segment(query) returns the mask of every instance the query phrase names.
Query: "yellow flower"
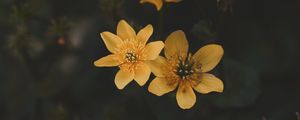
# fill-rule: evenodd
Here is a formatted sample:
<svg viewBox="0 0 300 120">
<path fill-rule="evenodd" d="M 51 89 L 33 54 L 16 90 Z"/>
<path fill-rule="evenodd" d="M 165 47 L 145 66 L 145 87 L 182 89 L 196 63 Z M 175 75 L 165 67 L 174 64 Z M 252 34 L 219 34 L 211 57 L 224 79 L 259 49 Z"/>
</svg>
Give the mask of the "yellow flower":
<svg viewBox="0 0 300 120">
<path fill-rule="evenodd" d="M 194 105 L 196 101 L 196 97 L 194 91 L 195 90 L 200 93 L 205 94 L 214 91 L 219 92 L 223 92 L 223 82 L 212 74 L 206 73 L 213 69 L 217 65 L 221 59 L 224 53 L 223 49 L 220 45 L 214 44 L 210 44 L 200 48 L 192 57 L 190 53 L 188 56 L 188 42 L 185 35 L 183 31 L 179 30 L 170 34 L 167 38 L 165 42 L 165 46 L 164 53 L 167 58 L 159 56 L 156 60 L 147 62 L 156 77 L 149 85 L 148 90 L 152 93 L 158 96 L 161 96 L 176 89 L 178 85 L 176 96 L 177 102 L 180 108 L 185 109 L 189 109 Z"/>
<path fill-rule="evenodd" d="M 117 73 L 115 77 L 115 83 L 118 89 L 122 89 L 130 82 L 134 79 L 141 87 L 146 83 L 149 78 L 151 71 L 149 67 L 143 62 L 156 59 L 163 48 L 165 44 L 161 41 L 152 42 L 146 45 L 147 42 L 153 32 L 153 28 L 152 25 L 148 25 L 141 30 L 136 34 L 134 30 L 125 20 L 121 20 L 118 24 L 117 29 L 117 35 L 107 31 L 100 33 L 101 37 L 103 40 L 107 48 L 112 54 L 101 58 L 93 63 L 98 67 L 104 67 L 119 66 L 120 70 Z"/>
<path fill-rule="evenodd" d="M 143 3 L 150 3 L 156 6 L 158 12 L 162 7 L 163 3 L 163 0 L 140 0 L 141 5 Z M 165 0 L 165 2 L 170 2 L 177 3 L 181 1 L 182 0 Z"/>
</svg>

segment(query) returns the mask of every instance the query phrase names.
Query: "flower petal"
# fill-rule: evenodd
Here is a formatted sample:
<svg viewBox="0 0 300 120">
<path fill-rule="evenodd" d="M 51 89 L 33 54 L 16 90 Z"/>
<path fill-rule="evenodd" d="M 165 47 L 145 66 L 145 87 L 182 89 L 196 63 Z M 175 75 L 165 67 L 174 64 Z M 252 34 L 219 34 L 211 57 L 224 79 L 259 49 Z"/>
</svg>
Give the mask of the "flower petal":
<svg viewBox="0 0 300 120">
<path fill-rule="evenodd" d="M 161 51 L 164 47 L 164 43 L 161 41 L 155 41 L 157 42 L 152 42 L 146 45 L 144 51 L 144 55 L 146 55 L 146 58 L 144 59 L 148 60 L 152 60 L 156 59 L 159 55 Z"/>
<path fill-rule="evenodd" d="M 134 76 L 134 72 L 130 72 L 125 70 L 120 69 L 116 75 L 115 80 L 115 85 L 116 85 L 118 89 L 122 89 L 129 83 L 133 80 Z"/>
<path fill-rule="evenodd" d="M 207 72 L 213 69 L 220 61 L 224 53 L 222 46 L 215 44 L 210 44 L 201 48 L 194 54 L 193 58 L 197 64 L 201 65 L 201 68 L 202 72 Z"/>
<path fill-rule="evenodd" d="M 141 5 L 143 3 L 150 3 L 154 5 L 155 5 L 156 9 L 157 7 L 157 11 L 158 11 L 162 8 L 163 2 L 162 0 L 140 0 Z"/>
<path fill-rule="evenodd" d="M 141 86 L 142 86 L 146 83 L 149 78 L 151 73 L 151 69 L 144 63 L 140 63 L 137 68 L 136 70 L 135 68 L 135 73 L 134 80 Z"/>
<path fill-rule="evenodd" d="M 165 51 L 164 49 L 165 55 L 167 58 L 178 57 L 178 55 L 184 58 L 186 58 L 188 50 L 188 42 L 186 38 L 185 34 L 182 30 L 178 30 L 170 34 L 167 38 L 165 42 Z"/>
<path fill-rule="evenodd" d="M 131 39 L 135 38 L 136 37 L 136 33 L 132 27 L 124 20 L 120 20 L 120 21 L 117 26 L 117 34 L 122 40 Z"/>
<path fill-rule="evenodd" d="M 181 0 L 165 0 L 166 2 L 170 2 L 177 3 L 183 1 Z"/>
<path fill-rule="evenodd" d="M 173 82 L 170 81 L 167 81 L 169 80 L 163 77 L 156 77 L 150 84 L 148 88 L 148 91 L 158 96 L 161 96 L 165 94 L 174 90 L 177 86 L 178 82 L 174 82 L 172 83 L 174 84 L 169 84 Z"/>
<path fill-rule="evenodd" d="M 218 78 L 211 74 L 205 73 L 202 74 L 200 79 L 201 81 L 198 85 L 193 88 L 200 93 L 204 94 L 209 93 L 214 91 L 217 92 L 223 92 L 224 86 L 222 81 Z"/>
<path fill-rule="evenodd" d="M 166 71 L 168 64 L 168 63 L 166 59 L 167 58 L 161 57 L 163 56 L 159 56 L 154 60 L 146 61 L 147 65 L 148 65 L 155 76 L 160 77 L 164 77 L 164 73 L 165 74 L 167 73 L 167 69 Z"/>
<path fill-rule="evenodd" d="M 188 109 L 192 107 L 195 104 L 196 100 L 196 96 L 189 82 L 181 82 L 177 91 L 176 97 L 177 101 L 178 104 L 180 108 L 184 109 Z"/>
<path fill-rule="evenodd" d="M 101 33 L 100 34 L 100 35 L 104 42 L 108 50 L 112 53 L 113 53 L 117 52 L 119 47 L 122 43 L 122 40 L 116 35 L 110 32 L 103 32 Z"/>
<path fill-rule="evenodd" d="M 121 63 L 116 55 L 111 54 L 111 55 L 106 56 L 101 58 L 98 60 L 94 62 L 94 65 L 98 67 L 104 67 L 117 66 L 121 64 Z"/>
<path fill-rule="evenodd" d="M 152 25 L 147 25 L 147 26 L 140 30 L 137 35 L 137 40 L 140 41 L 141 44 L 145 45 L 148 40 L 151 36 L 153 32 L 153 28 Z"/>
</svg>

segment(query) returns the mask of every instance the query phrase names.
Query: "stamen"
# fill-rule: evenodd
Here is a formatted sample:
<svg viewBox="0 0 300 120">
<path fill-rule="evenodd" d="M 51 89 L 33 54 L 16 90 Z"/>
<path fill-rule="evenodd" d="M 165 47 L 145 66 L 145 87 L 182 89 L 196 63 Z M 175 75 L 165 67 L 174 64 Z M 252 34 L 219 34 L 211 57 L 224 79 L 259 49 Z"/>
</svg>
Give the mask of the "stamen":
<svg viewBox="0 0 300 120">
<path fill-rule="evenodd" d="M 137 60 L 137 57 L 135 53 L 131 51 L 130 51 L 125 54 L 125 58 L 130 62 L 133 62 Z"/>
<path fill-rule="evenodd" d="M 179 59 L 181 62 L 183 58 L 180 56 L 179 55 Z"/>
<path fill-rule="evenodd" d="M 193 73 L 194 71 L 193 72 L 192 68 L 193 70 L 191 62 L 188 60 L 183 60 L 182 57 L 178 57 L 178 63 L 176 65 L 177 68 L 176 69 L 177 71 L 175 72 L 180 78 L 184 80 L 188 78 L 187 77 Z"/>
</svg>

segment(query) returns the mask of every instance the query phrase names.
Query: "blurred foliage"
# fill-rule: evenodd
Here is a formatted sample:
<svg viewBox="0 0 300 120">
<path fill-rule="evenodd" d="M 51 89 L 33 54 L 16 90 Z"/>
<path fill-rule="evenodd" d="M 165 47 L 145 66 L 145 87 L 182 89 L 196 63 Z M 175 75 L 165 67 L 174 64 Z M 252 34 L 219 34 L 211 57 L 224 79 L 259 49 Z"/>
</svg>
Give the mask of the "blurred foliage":
<svg viewBox="0 0 300 120">
<path fill-rule="evenodd" d="M 216 31 L 212 29 L 214 28 L 213 27 L 212 22 L 203 20 L 201 20 L 197 23 L 196 23 L 192 29 L 192 33 L 197 37 L 197 39 L 201 40 L 205 40 L 216 39 L 217 35 Z"/>
<path fill-rule="evenodd" d="M 220 10 L 222 10 L 224 12 L 232 12 L 233 10 L 233 8 L 232 8 L 235 1 L 236 0 L 217 0 L 218 5 Z"/>
<path fill-rule="evenodd" d="M 12 12 L 10 16 L 11 21 L 18 24 L 24 25 L 25 23 L 26 22 L 27 22 L 32 15 L 32 11 L 33 11 L 29 4 L 24 4 L 17 6 L 13 6 L 12 8 Z"/>
<path fill-rule="evenodd" d="M 257 71 L 254 69 L 229 58 L 224 58 L 223 60 L 224 67 L 224 78 L 225 88 L 224 92 L 220 95 L 216 96 L 212 99 L 218 107 L 227 108 L 234 108 L 232 107 L 240 108 L 248 106 L 254 103 L 260 93 L 260 83 Z"/>
<path fill-rule="evenodd" d="M 100 2 L 99 1 L 100 5 L 99 3 L 102 12 L 105 12 L 112 13 L 116 10 L 120 8 L 124 1 L 125 0 L 99 0 Z"/>
<path fill-rule="evenodd" d="M 72 23 L 68 21 L 66 17 L 61 17 L 63 18 L 55 19 L 51 20 L 51 25 L 49 29 L 49 34 L 54 34 L 59 36 L 63 36 L 67 34 L 66 32 L 70 30 L 70 28 L 72 25 Z"/>
<path fill-rule="evenodd" d="M 300 119 L 298 111 L 300 98 L 299 89 L 299 77 L 296 76 L 299 68 L 299 40 L 298 27 L 299 19 L 291 17 L 298 15 L 298 4 L 286 0 L 284 5 L 278 0 L 270 2 L 255 0 L 242 1 L 228 0 L 184 0 L 180 3 L 168 5 L 164 9 L 164 14 L 155 12 L 152 5 L 141 5 L 138 0 L 93 0 L 89 1 L 77 0 L 72 1 L 68 0 L 0 0 L 0 7 L 0 99 L 0 120 L 122 120 L 126 119 L 135 120 L 164 120 L 168 119 L 177 120 L 245 120 L 262 119 L 273 120 Z M 202 45 L 216 42 L 224 47 L 225 53 L 224 59 L 212 72 L 224 82 L 225 86 L 224 93 L 219 94 L 213 93 L 207 95 L 197 94 L 197 102 L 194 108 L 189 110 L 182 110 L 178 108 L 176 101 L 176 93 L 172 92 L 160 97 L 153 95 L 147 91 L 148 82 L 144 87 L 140 87 L 134 82 L 121 91 L 117 90 L 113 80 L 118 68 L 95 68 L 91 62 L 109 53 L 99 36 L 99 32 L 106 31 L 115 31 L 116 22 L 121 18 L 129 21 L 139 28 L 147 24 L 154 24 L 154 39 L 165 39 L 155 37 L 167 35 L 172 31 L 182 29 L 186 32 L 191 44 L 191 50 L 198 50 Z M 164 24 L 158 25 L 162 20 Z M 219 13 L 217 9 L 224 11 Z"/>
<path fill-rule="evenodd" d="M 48 120 L 66 120 L 66 114 L 65 110 L 61 104 L 59 104 L 54 112 L 54 113 L 53 117 L 55 118 L 51 118 Z"/>
</svg>

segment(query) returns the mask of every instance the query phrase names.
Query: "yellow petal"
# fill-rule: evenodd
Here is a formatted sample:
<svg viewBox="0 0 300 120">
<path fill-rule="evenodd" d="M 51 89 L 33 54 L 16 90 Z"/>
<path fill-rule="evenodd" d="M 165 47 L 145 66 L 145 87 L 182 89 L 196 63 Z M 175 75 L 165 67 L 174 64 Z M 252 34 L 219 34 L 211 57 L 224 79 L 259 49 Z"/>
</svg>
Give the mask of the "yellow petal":
<svg viewBox="0 0 300 120">
<path fill-rule="evenodd" d="M 177 86 L 178 82 L 174 82 L 173 84 L 170 84 L 170 81 L 167 81 L 169 80 L 163 77 L 156 77 L 150 84 L 148 88 L 148 91 L 158 96 L 161 96 L 165 94 L 174 90 Z"/>
<path fill-rule="evenodd" d="M 123 89 L 126 85 L 132 81 L 134 77 L 134 73 L 132 72 L 126 71 L 121 69 L 121 71 L 120 69 L 116 75 L 115 80 L 115 85 L 116 85 L 118 89 Z"/>
<path fill-rule="evenodd" d="M 164 43 L 161 41 L 155 41 L 157 42 L 152 42 L 148 44 L 145 46 L 144 55 L 146 55 L 145 59 L 148 60 L 152 60 L 156 59 L 159 55 L 161 51 L 164 47 Z"/>
<path fill-rule="evenodd" d="M 150 68 L 144 63 L 140 63 L 136 69 L 135 68 L 135 73 L 134 80 L 141 86 L 142 86 L 146 83 L 150 76 L 151 72 Z"/>
<path fill-rule="evenodd" d="M 94 65 L 98 67 L 104 67 L 117 66 L 121 64 L 121 63 L 118 58 L 117 56 L 112 54 L 113 55 L 110 55 L 103 57 L 98 60 L 94 62 Z"/>
<path fill-rule="evenodd" d="M 197 64 L 201 65 L 201 68 L 202 72 L 207 72 L 213 69 L 220 61 L 224 53 L 222 46 L 215 44 L 210 44 L 201 48 L 197 51 L 193 57 L 193 58 Z"/>
<path fill-rule="evenodd" d="M 184 58 L 186 58 L 186 57 L 188 50 L 188 42 L 186 38 L 185 34 L 182 30 L 178 30 L 170 34 L 167 38 L 165 42 L 165 51 L 164 49 L 165 55 L 167 58 L 178 57 L 178 55 Z"/>
<path fill-rule="evenodd" d="M 152 34 L 153 33 L 153 29 L 152 25 L 147 25 L 147 26 L 140 30 L 137 35 L 137 39 L 141 44 L 145 45 L 148 40 Z"/>
<path fill-rule="evenodd" d="M 192 107 L 195 104 L 196 100 L 196 96 L 189 82 L 185 81 L 187 82 L 181 82 L 177 91 L 176 97 L 177 101 L 178 104 L 180 108 L 184 109 L 188 109 Z"/>
<path fill-rule="evenodd" d="M 165 0 L 166 2 L 170 2 L 177 3 L 183 1 L 181 0 Z"/>
<path fill-rule="evenodd" d="M 204 94 L 209 93 L 214 91 L 217 92 L 223 92 L 224 86 L 222 81 L 213 75 L 212 74 L 204 73 L 203 74 L 200 79 L 201 82 L 196 86 L 193 88 L 197 91 Z"/>
<path fill-rule="evenodd" d="M 146 61 L 147 64 L 150 68 L 154 75 L 160 77 L 165 77 L 163 76 L 167 73 L 167 69 L 166 71 L 168 63 L 166 59 L 164 57 L 160 56 L 159 56 L 154 60 Z"/>
<path fill-rule="evenodd" d="M 120 20 L 120 21 L 117 26 L 117 34 L 122 40 L 131 39 L 135 39 L 136 35 L 136 33 L 132 27 L 124 20 Z"/>
<path fill-rule="evenodd" d="M 104 32 L 100 33 L 100 35 L 104 42 L 107 48 L 110 52 L 115 53 L 117 52 L 119 47 L 122 43 L 122 41 L 119 37 L 114 34 L 110 32 Z"/>
<path fill-rule="evenodd" d="M 140 0 L 140 3 L 150 3 L 154 5 L 155 5 L 155 7 L 157 8 L 157 12 L 158 11 L 162 8 L 163 2 L 162 0 Z"/>
</svg>

